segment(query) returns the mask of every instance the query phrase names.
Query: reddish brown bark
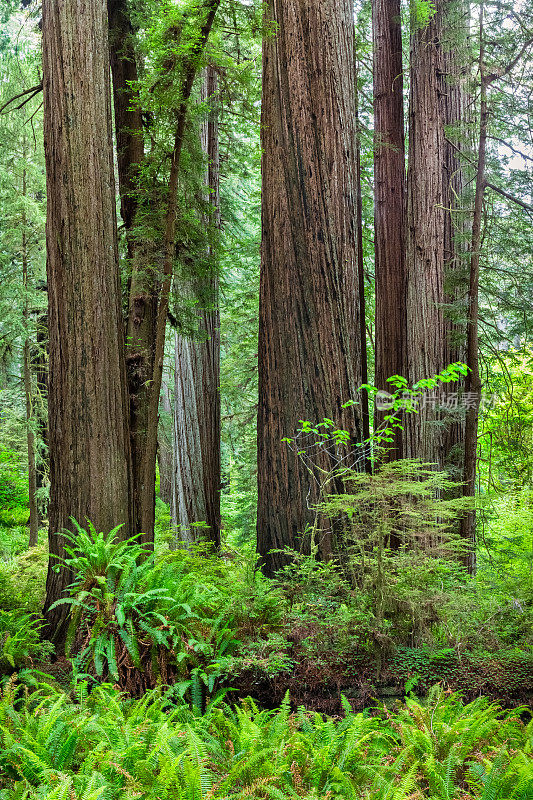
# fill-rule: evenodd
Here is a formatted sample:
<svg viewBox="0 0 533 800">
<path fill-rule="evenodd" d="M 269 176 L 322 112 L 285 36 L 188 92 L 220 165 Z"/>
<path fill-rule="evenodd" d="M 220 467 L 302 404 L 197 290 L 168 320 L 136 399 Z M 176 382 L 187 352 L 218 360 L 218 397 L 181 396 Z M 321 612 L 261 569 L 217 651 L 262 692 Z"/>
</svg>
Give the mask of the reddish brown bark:
<svg viewBox="0 0 533 800">
<path fill-rule="evenodd" d="M 43 70 L 45 150 L 47 175 L 47 266 L 48 276 L 50 369 L 49 392 L 50 464 L 51 488 L 49 539 L 51 557 L 48 575 L 45 609 L 49 635 L 60 640 L 63 633 L 64 608 L 49 609 L 71 579 L 67 571 L 54 556 L 63 555 L 62 529 L 69 528 L 71 515 L 83 525 L 88 517 L 103 532 L 122 522 L 126 536 L 131 524 L 128 420 L 121 317 L 111 126 L 111 106 L 106 8 L 104 0 L 89 0 L 81 5 L 71 0 L 45 0 L 43 7 Z"/>
<path fill-rule="evenodd" d="M 375 283 L 376 305 L 375 330 L 375 384 L 381 390 L 391 391 L 391 386 L 386 380 L 394 375 L 407 376 L 407 325 L 405 237 L 406 187 L 403 83 L 401 13 L 399 0 L 374 0 L 372 7 L 374 51 L 374 124 L 376 141 L 374 154 L 375 234 Z M 404 454 L 403 430 L 397 429 L 386 458 L 402 458 Z M 376 427 L 383 421 L 383 415 L 377 412 L 375 421 Z"/>
<path fill-rule="evenodd" d="M 483 206 L 486 181 L 485 170 L 488 123 L 487 81 L 485 75 L 484 33 L 483 26 L 484 8 L 482 3 L 479 10 L 480 28 L 479 32 L 480 42 L 479 62 L 480 82 L 480 114 L 476 184 L 470 253 L 470 268 L 468 302 L 467 364 L 469 370 L 465 384 L 466 391 L 479 400 L 468 409 L 466 418 L 464 471 L 464 496 L 474 498 L 477 461 L 479 406 L 482 386 L 479 365 L 479 339 L 478 334 L 479 312 L 479 287 L 480 253 L 482 238 L 482 228 Z M 471 573 L 475 569 L 476 513 L 473 509 L 462 518 L 460 529 L 461 537 L 471 546 L 471 552 L 465 557 L 465 564 Z"/>
<path fill-rule="evenodd" d="M 465 121 L 466 105 L 462 75 L 466 67 L 465 41 L 467 20 L 462 13 L 461 4 L 448 0 L 440 0 L 427 26 L 422 28 L 415 27 L 411 37 L 411 77 L 409 123 L 409 151 L 407 229 L 408 321 L 408 376 L 411 383 L 439 374 L 446 366 L 464 357 L 465 330 L 453 317 L 461 317 L 461 310 L 457 308 L 466 291 L 464 234 L 467 221 L 462 209 L 464 177 L 462 166 L 458 159 L 457 141 L 461 139 Z M 464 411 L 445 400 L 459 387 L 450 385 L 439 390 L 437 397 L 426 397 L 418 414 L 409 414 L 406 421 L 406 455 L 434 464 L 439 469 L 448 469 L 453 477 L 461 478 L 464 456 Z"/>
<path fill-rule="evenodd" d="M 265 572 L 271 575 L 287 560 L 271 549 L 299 546 L 299 537 L 315 517 L 311 505 L 317 500 L 316 485 L 299 458 L 281 440 L 294 435 L 301 419 L 319 423 L 326 416 L 351 433 L 354 443 L 362 438 L 358 408 L 343 409 L 341 405 L 353 398 L 361 381 L 361 353 L 358 287 L 356 218 L 357 209 L 354 36 L 352 4 L 346 0 L 269 0 L 268 20 L 276 23 L 277 33 L 264 41 L 262 135 L 263 155 L 263 232 L 260 301 L 258 452 L 258 546 Z M 320 542 L 321 555 L 326 558 L 337 545 L 327 534 Z"/>
</svg>

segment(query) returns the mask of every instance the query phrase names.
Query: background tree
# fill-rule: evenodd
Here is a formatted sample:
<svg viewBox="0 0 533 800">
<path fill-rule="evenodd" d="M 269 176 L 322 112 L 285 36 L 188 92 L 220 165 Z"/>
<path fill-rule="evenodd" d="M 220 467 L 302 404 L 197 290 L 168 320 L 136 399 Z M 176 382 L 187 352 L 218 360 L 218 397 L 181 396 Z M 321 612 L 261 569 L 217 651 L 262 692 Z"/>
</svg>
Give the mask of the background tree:
<svg viewBox="0 0 533 800">
<path fill-rule="evenodd" d="M 201 127 L 201 146 L 206 161 L 205 178 L 207 208 L 203 215 L 203 223 L 211 234 L 204 256 L 204 268 L 197 269 L 188 292 L 196 307 L 194 328 L 191 335 L 178 335 L 175 340 L 175 375 L 173 441 L 174 463 L 172 511 L 174 524 L 179 527 L 179 536 L 186 541 L 194 540 L 200 534 L 218 547 L 220 543 L 221 435 L 220 370 L 220 325 L 218 280 L 215 259 L 216 250 L 215 231 L 220 228 L 220 163 L 217 109 L 217 77 L 214 67 L 210 64 L 205 71 L 201 95 L 203 101 L 209 105 L 207 116 Z M 194 526 L 204 525 L 201 531 Z"/>
</svg>

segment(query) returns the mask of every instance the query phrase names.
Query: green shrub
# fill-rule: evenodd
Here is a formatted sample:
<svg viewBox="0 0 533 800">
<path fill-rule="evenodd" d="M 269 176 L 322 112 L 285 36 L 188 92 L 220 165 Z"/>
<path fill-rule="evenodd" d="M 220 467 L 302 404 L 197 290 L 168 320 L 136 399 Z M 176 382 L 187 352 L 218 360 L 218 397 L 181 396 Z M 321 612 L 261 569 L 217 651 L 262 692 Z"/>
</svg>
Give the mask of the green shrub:
<svg viewBox="0 0 533 800">
<path fill-rule="evenodd" d="M 24 529 L 25 550 L 5 561 L 0 561 L 0 609 L 11 610 L 19 608 L 31 612 L 40 612 L 44 602 L 48 555 L 47 547 L 43 545 L 27 550 L 27 533 Z"/>
<path fill-rule="evenodd" d="M 228 654 L 235 645 L 233 619 L 229 616 L 226 597 L 217 584 L 222 584 L 222 566 L 220 561 L 194 553 L 164 552 L 157 557 L 142 549 L 134 537 L 124 541 L 117 539 L 118 527 L 107 534 L 97 532 L 90 523 L 87 531 L 74 522 L 75 534 L 66 533 L 65 563 L 75 576 L 66 596 L 54 605 L 67 604 L 70 608 L 70 623 L 67 636 L 67 652 L 75 651 L 75 667 L 77 672 L 89 669 L 98 679 L 110 678 L 132 694 L 141 694 L 161 681 L 165 683 L 176 682 L 181 696 L 190 691 L 198 705 L 202 705 L 202 686 L 213 692 L 220 669 L 216 661 Z"/>
</svg>

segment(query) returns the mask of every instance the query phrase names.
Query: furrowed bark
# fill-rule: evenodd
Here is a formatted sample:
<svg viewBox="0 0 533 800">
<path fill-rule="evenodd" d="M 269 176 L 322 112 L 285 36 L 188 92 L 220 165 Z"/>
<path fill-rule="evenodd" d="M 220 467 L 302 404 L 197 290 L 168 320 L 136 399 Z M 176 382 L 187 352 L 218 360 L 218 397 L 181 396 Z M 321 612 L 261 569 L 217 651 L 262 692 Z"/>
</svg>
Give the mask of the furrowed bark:
<svg viewBox="0 0 533 800">
<path fill-rule="evenodd" d="M 258 453 L 258 546 L 265 573 L 271 575 L 287 561 L 283 555 L 269 551 L 286 547 L 298 548 L 307 525 L 314 523 L 313 503 L 318 499 L 316 486 L 298 456 L 281 441 L 296 434 L 301 419 L 319 423 L 326 416 L 350 433 L 353 443 L 361 441 L 361 421 L 358 407 L 342 408 L 354 396 L 361 382 L 361 350 L 359 313 L 356 218 L 357 212 L 354 33 L 352 4 L 346 0 L 269 0 L 267 20 L 276 23 L 275 35 L 267 37 L 264 46 L 262 131 L 263 159 L 263 232 L 260 301 Z M 328 558 L 340 545 L 328 532 L 318 542 L 321 557 Z"/>
<path fill-rule="evenodd" d="M 376 285 L 375 334 L 376 338 L 375 383 L 379 390 L 390 391 L 391 387 L 386 381 L 395 374 L 407 377 L 407 282 L 405 252 L 406 179 L 405 166 L 405 150 L 401 10 L 399 0 L 373 0 L 372 11 L 374 51 L 374 91 L 375 149 L 374 160 L 375 182 L 375 279 Z M 387 459 L 404 458 L 404 438 L 402 429 L 395 429 L 392 447 L 383 455 Z M 383 413 L 375 412 L 375 427 L 383 422 Z"/>
<path fill-rule="evenodd" d="M 133 532 L 140 535 L 145 545 L 153 541 L 153 522 L 148 532 L 143 529 L 142 505 L 145 500 L 143 457 L 145 452 L 152 378 L 154 363 L 155 320 L 157 305 L 156 274 L 157 255 L 147 239 L 135 231 L 142 221 L 142 210 L 139 203 L 138 182 L 145 156 L 144 150 L 142 116 L 137 89 L 138 72 L 132 27 L 126 0 L 109 0 L 108 5 L 110 58 L 113 86 L 114 112 L 121 213 L 126 233 L 128 264 L 131 271 L 126 332 L 126 365 L 128 385 L 134 510 Z"/>
<path fill-rule="evenodd" d="M 131 524 L 129 440 L 116 224 L 106 6 L 104 0 L 87 0 L 81 5 L 73 0 L 43 1 L 43 70 L 45 151 L 47 175 L 47 254 L 50 364 L 49 405 L 51 501 L 49 535 L 50 554 L 45 609 L 48 636 L 60 641 L 65 633 L 65 606 L 50 609 L 72 578 L 56 556 L 64 555 L 64 539 L 60 532 L 71 527 L 71 515 L 83 525 L 89 518 L 101 532 L 123 523 L 123 536 L 129 533 Z"/>
<path fill-rule="evenodd" d="M 411 383 L 437 375 L 446 367 L 464 356 L 464 327 L 454 321 L 457 305 L 465 295 L 467 283 L 464 267 L 464 237 L 467 220 L 462 211 L 464 177 L 457 149 L 447 136 L 459 141 L 464 130 L 466 107 L 462 74 L 466 68 L 464 43 L 466 19 L 460 3 L 450 0 L 441 0 L 436 5 L 436 12 L 425 27 L 415 27 L 411 37 L 411 78 L 409 124 L 409 163 L 407 181 L 407 255 L 408 377 Z M 434 396 L 426 395 L 417 414 L 407 414 L 405 430 L 406 455 L 436 465 L 436 469 L 449 469 L 453 478 L 461 475 L 464 456 L 464 409 L 452 398 L 459 386 L 447 385 Z M 454 126 L 455 132 L 449 133 L 446 126 Z"/>
<path fill-rule="evenodd" d="M 464 496 L 474 498 L 477 461 L 479 407 L 482 386 L 479 365 L 479 340 L 478 333 L 479 311 L 479 279 L 482 232 L 483 203 L 486 184 L 485 172 L 488 120 L 487 81 L 485 75 L 484 52 L 484 31 L 483 26 L 484 8 L 482 3 L 479 10 L 480 29 L 479 33 L 480 39 L 479 65 L 480 79 L 480 117 L 476 185 L 470 254 L 470 277 L 468 297 L 467 365 L 469 369 L 464 388 L 475 400 L 467 410 L 465 437 L 464 482 Z M 465 515 L 461 521 L 460 532 L 462 538 L 470 545 L 471 551 L 465 558 L 465 564 L 471 573 L 475 568 L 476 517 L 475 509 Z"/>
</svg>

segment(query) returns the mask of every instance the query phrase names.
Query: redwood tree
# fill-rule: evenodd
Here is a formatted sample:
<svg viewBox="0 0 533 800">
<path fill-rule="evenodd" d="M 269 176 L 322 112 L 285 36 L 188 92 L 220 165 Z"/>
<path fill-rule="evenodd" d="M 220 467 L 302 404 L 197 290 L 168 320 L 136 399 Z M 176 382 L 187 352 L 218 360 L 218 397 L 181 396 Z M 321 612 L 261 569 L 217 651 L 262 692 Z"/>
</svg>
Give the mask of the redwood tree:
<svg viewBox="0 0 533 800">
<path fill-rule="evenodd" d="M 387 379 L 394 375 L 407 376 L 407 329 L 405 239 L 406 188 L 402 45 L 400 0 L 373 0 L 372 17 L 374 52 L 374 119 L 375 141 L 374 159 L 375 231 L 375 287 L 376 305 L 375 328 L 375 384 L 381 391 L 390 388 Z M 403 431 L 398 427 L 388 457 L 399 458 L 403 456 Z M 377 413 L 376 424 L 382 421 Z"/>
<path fill-rule="evenodd" d="M 269 0 L 266 20 L 274 25 L 274 35 L 267 36 L 264 47 L 262 129 L 263 161 L 263 230 L 260 305 L 258 449 L 258 545 L 266 574 L 271 574 L 286 561 L 271 549 L 299 546 L 299 536 L 313 519 L 312 503 L 317 499 L 315 484 L 299 458 L 281 440 L 296 433 L 301 419 L 319 423 L 326 416 L 350 432 L 353 442 L 361 438 L 358 407 L 342 408 L 354 396 L 360 381 L 361 354 L 358 291 L 356 217 L 357 208 L 354 35 L 353 10 L 350 0 Z M 319 544 L 325 558 L 335 545 L 326 535 Z"/>
<path fill-rule="evenodd" d="M 71 527 L 71 515 L 83 525 L 89 518 L 98 530 L 107 531 L 121 522 L 127 534 L 131 523 L 129 440 L 117 246 L 106 8 L 104 0 L 87 0 L 82 4 L 69 0 L 43 0 L 43 70 L 45 147 L 47 178 L 47 253 L 50 368 L 49 389 L 50 467 L 51 489 L 49 524 L 50 564 L 47 581 L 46 611 L 51 635 L 59 639 L 63 632 L 63 607 L 49 610 L 71 578 L 54 556 L 63 554 L 62 530 Z"/>
<path fill-rule="evenodd" d="M 455 0 L 438 0 L 435 12 L 428 21 L 413 20 L 409 110 L 409 149 L 407 187 L 407 279 L 408 353 L 407 374 L 411 382 L 437 375 L 449 364 L 460 359 L 464 353 L 465 329 L 458 306 L 468 290 L 464 269 L 464 226 L 462 165 L 458 158 L 459 129 L 464 125 L 466 104 L 462 74 L 466 69 L 464 43 L 467 18 L 463 17 Z M 418 414 L 409 414 L 406 421 L 406 455 L 436 464 L 439 469 L 453 466 L 455 477 L 461 474 L 464 455 L 464 414 L 453 410 L 453 403 L 440 403 L 447 397 L 444 393 L 436 398 L 427 398 Z M 456 391 L 458 387 L 451 385 L 446 392 Z"/>
</svg>

